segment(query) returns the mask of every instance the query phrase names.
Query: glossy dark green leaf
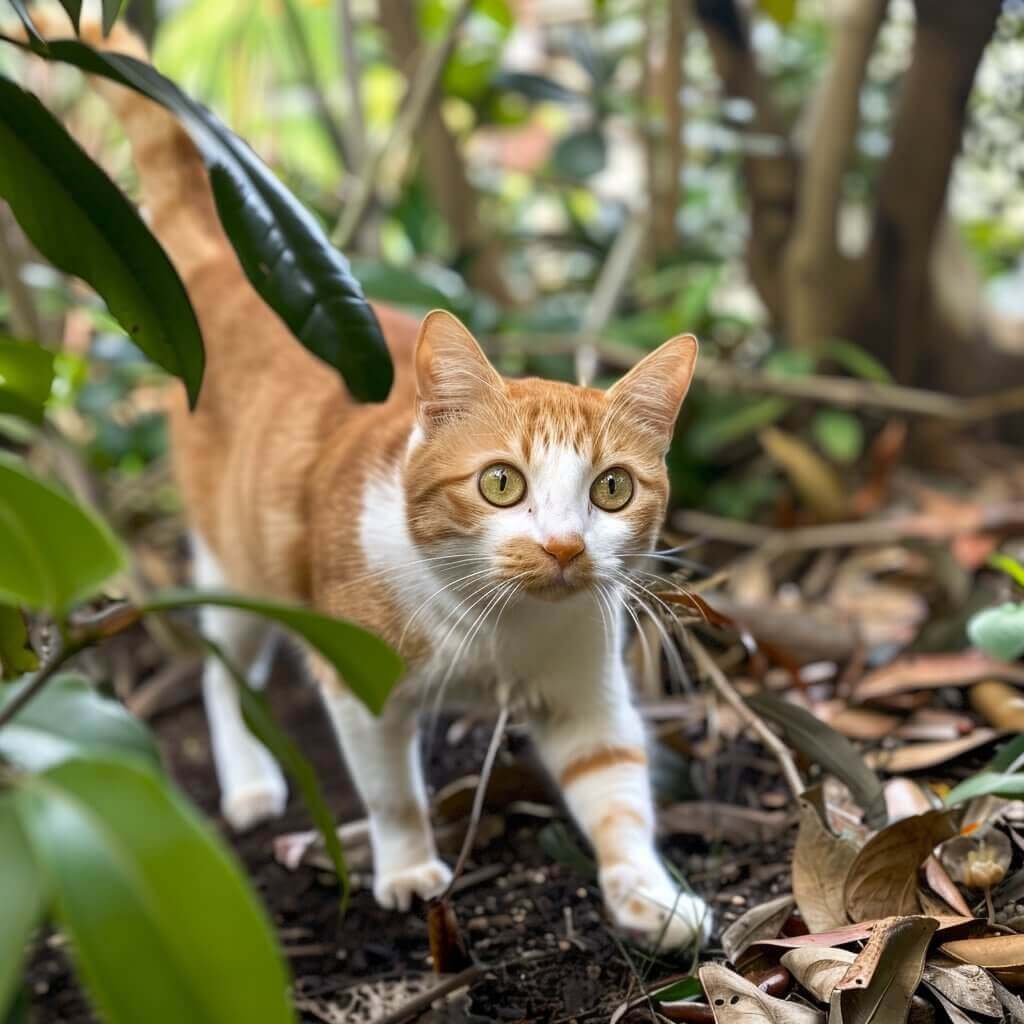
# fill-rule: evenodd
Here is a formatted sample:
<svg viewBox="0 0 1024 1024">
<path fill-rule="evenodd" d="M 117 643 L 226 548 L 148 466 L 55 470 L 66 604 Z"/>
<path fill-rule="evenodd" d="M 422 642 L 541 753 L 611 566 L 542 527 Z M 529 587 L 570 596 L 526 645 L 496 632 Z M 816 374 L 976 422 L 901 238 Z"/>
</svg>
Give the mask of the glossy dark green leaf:
<svg viewBox="0 0 1024 1024">
<path fill-rule="evenodd" d="M 45 403 L 49 397 L 54 376 L 54 354 L 35 343 L 0 336 L 0 414 L 13 414 L 39 424 L 43 419 Z"/>
<path fill-rule="evenodd" d="M 703 996 L 703 989 L 698 978 L 690 976 L 651 991 L 651 997 L 662 1003 L 667 1003 L 698 999 Z"/>
<path fill-rule="evenodd" d="M 124 0 L 102 0 L 102 23 L 104 36 L 108 35 L 110 31 L 118 19 Z"/>
<path fill-rule="evenodd" d="M 564 137 L 558 142 L 552 155 L 552 160 L 556 169 L 561 175 L 574 180 L 581 180 L 598 173 L 605 167 L 607 160 L 607 147 L 602 133 L 597 129 L 588 129 Z"/>
<path fill-rule="evenodd" d="M 80 24 L 82 0 L 60 0 L 61 5 L 74 25 L 76 33 L 80 32 Z"/>
<path fill-rule="evenodd" d="M 789 743 L 814 762 L 846 784 L 857 803 L 864 809 L 867 820 L 877 826 L 885 821 L 884 791 L 880 779 L 867 765 L 853 746 L 847 739 L 806 710 L 794 704 L 769 694 L 760 693 L 745 700 L 761 716 L 780 727 Z"/>
<path fill-rule="evenodd" d="M 9 605 L 0 604 L 0 679 L 12 679 L 38 668 L 38 658 L 31 646 L 25 617 L 19 608 Z"/>
<path fill-rule="evenodd" d="M 160 753 L 148 729 L 117 701 L 100 695 L 84 677 L 68 673 L 55 676 L 0 731 L 0 756 L 22 769 L 39 771 L 71 758 L 106 752 L 139 758 L 150 767 L 159 768 Z M 0 709 L 16 697 L 30 681 L 26 680 L 0 692 Z"/>
<path fill-rule="evenodd" d="M 105 525 L 63 494 L 33 477 L 19 460 L 0 453 L 0 559 L 0 601 L 61 613 L 70 605 L 94 592 L 125 565 L 121 549 Z"/>
<path fill-rule="evenodd" d="M 1007 742 L 1004 746 L 1000 748 L 986 767 L 986 770 L 1004 772 L 1011 768 L 1016 762 L 1024 757 L 1024 734 L 1019 734 Z"/>
<path fill-rule="evenodd" d="M 0 926 L 0 1020 L 6 1019 L 6 1013 L 15 996 L 26 946 L 32 931 L 41 920 L 47 901 L 46 886 L 24 834 L 16 812 L 14 796 L 10 793 L 0 793 L 0 904 L 2 919 Z"/>
<path fill-rule="evenodd" d="M 103 1018 L 113 1024 L 224 1024 L 229 1021 L 289 1024 L 295 1020 L 287 994 L 288 978 L 268 922 L 232 856 L 181 795 L 137 762 L 93 759 L 66 762 L 40 775 L 24 776 L 16 793 L 17 806 L 32 848 L 51 886 L 58 922 L 70 938 L 78 973 Z"/>
<path fill-rule="evenodd" d="M 125 331 L 147 356 L 183 381 L 193 405 L 199 394 L 204 362 L 202 339 L 188 296 L 168 257 L 127 199 L 35 97 L 0 76 L 0 190 L 27 235 L 48 260 L 67 273 L 83 278 L 100 294 Z"/>
<path fill-rule="evenodd" d="M 219 215 L 246 273 L 261 297 L 277 312 L 304 346 L 340 372 L 354 398 L 367 401 L 382 401 L 390 391 L 394 371 L 379 324 L 344 256 L 332 246 L 320 225 L 249 148 L 210 111 L 184 94 L 176 85 L 149 65 L 124 55 L 96 51 L 75 39 L 49 42 L 48 59 L 63 61 L 130 87 L 171 110 L 189 132 L 206 162 Z"/>
<path fill-rule="evenodd" d="M 374 714 L 379 713 L 392 689 L 404 672 L 404 661 L 384 640 L 358 625 L 298 606 L 254 599 L 226 592 L 210 591 L 176 591 L 159 595 L 147 604 L 146 610 L 159 610 L 210 605 L 247 611 L 278 623 L 299 636 L 318 651 L 337 670 L 347 689 L 359 697 Z"/>
</svg>

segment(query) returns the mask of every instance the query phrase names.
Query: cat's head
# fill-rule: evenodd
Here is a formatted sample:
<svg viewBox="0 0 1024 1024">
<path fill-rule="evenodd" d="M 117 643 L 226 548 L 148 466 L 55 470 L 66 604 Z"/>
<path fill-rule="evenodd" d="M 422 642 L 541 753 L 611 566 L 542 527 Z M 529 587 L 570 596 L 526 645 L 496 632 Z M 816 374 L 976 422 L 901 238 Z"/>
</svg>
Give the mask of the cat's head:
<svg viewBox="0 0 1024 1024">
<path fill-rule="evenodd" d="M 654 546 L 669 496 L 665 459 L 678 411 L 689 386 L 697 355 L 697 340 L 688 334 L 673 338 L 646 357 L 607 391 L 536 379 L 503 379 L 465 327 L 452 315 L 436 310 L 423 320 L 416 348 L 417 430 L 405 477 L 409 529 L 418 546 L 448 578 L 469 577 L 466 584 L 518 584 L 517 592 L 556 600 L 599 583 L 616 583 L 616 574 L 639 565 L 634 558 Z"/>
</svg>

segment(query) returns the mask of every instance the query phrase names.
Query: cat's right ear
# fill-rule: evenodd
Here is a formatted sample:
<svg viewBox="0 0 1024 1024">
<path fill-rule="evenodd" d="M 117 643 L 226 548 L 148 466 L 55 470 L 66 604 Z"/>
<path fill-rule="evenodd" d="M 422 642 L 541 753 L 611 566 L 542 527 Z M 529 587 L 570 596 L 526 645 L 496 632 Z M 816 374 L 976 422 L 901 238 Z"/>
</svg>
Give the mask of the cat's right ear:
<svg viewBox="0 0 1024 1024">
<path fill-rule="evenodd" d="M 435 310 L 427 314 L 421 325 L 416 345 L 415 362 L 417 389 L 417 418 L 425 431 L 443 423 L 458 419 L 470 409 L 490 397 L 505 392 L 502 380 L 468 330 L 456 317 L 444 310 Z"/>
</svg>

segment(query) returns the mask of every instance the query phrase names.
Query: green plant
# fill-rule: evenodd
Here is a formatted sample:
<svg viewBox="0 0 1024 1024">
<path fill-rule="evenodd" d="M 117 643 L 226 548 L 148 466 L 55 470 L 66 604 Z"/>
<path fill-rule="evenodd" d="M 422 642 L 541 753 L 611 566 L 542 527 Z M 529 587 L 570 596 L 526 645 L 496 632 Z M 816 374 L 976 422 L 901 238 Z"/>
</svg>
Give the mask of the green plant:
<svg viewBox="0 0 1024 1024">
<path fill-rule="evenodd" d="M 39 922 L 50 919 L 66 932 L 82 982 L 99 1012 L 110 1021 L 293 1021 L 286 970 L 269 922 L 234 858 L 163 773 L 155 744 L 144 726 L 84 677 L 67 670 L 70 659 L 154 614 L 206 604 L 234 607 L 279 623 L 325 657 L 373 712 L 379 712 L 402 669 L 401 659 L 382 640 L 356 626 L 303 608 L 220 593 L 166 592 L 135 604 L 102 600 L 103 589 L 127 566 L 123 547 L 98 515 L 32 472 L 24 459 L 0 452 L 0 672 L 8 682 L 0 688 L 0 890 L 0 1018 L 19 997 L 18 975 L 26 943 Z M 34 96 L 0 75 L 0 193 L 37 249 L 58 268 L 89 282 L 142 353 L 183 382 L 193 406 L 199 399 L 204 363 L 202 337 L 184 287 L 161 247 L 126 198 Z M 354 396 L 368 400 L 387 396 L 392 368 L 376 320 L 343 256 L 331 247 L 316 222 L 238 138 L 154 69 L 128 58 L 100 53 L 76 40 L 48 44 L 35 32 L 25 4 L 12 0 L 35 53 L 125 83 L 172 109 L 190 129 L 206 160 L 223 225 L 255 287 L 309 349 L 340 371 Z M 32 339 L 0 338 L 0 414 L 21 423 L 14 433 L 29 448 L 53 429 L 45 414 L 55 374 L 55 355 Z M 248 725 L 289 771 L 328 847 L 347 899 L 348 878 L 333 822 L 312 769 L 232 665 L 228 665 L 238 684 Z M 32 648 L 28 619 L 48 628 L 51 640 L 41 652 Z M 177 628 L 213 657 L 224 658 L 218 647 L 179 624 Z M 103 0 L 105 29 L 117 18 L 120 0 Z M 80 3 L 62 3 L 77 26 Z M 285 262 L 286 276 L 266 271 Z"/>
</svg>

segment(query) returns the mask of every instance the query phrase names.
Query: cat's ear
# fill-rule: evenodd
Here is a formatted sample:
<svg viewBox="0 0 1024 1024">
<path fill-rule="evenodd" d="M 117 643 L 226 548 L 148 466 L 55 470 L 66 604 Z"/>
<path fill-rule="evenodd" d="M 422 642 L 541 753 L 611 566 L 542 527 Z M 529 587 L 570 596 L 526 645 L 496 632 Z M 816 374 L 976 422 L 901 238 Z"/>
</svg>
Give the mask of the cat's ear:
<svg viewBox="0 0 1024 1024">
<path fill-rule="evenodd" d="M 442 310 L 434 310 L 427 315 L 422 323 L 416 345 L 415 362 L 417 389 L 417 416 L 422 427 L 426 430 L 443 422 L 458 418 L 471 408 L 497 393 L 503 393 L 504 386 L 501 378 L 466 327 L 454 315 Z"/>
<path fill-rule="evenodd" d="M 693 335 L 685 334 L 671 339 L 645 357 L 608 391 L 608 397 L 615 411 L 649 428 L 663 440 L 666 449 L 670 443 L 676 419 L 691 382 L 698 353 L 697 339 Z"/>
</svg>

